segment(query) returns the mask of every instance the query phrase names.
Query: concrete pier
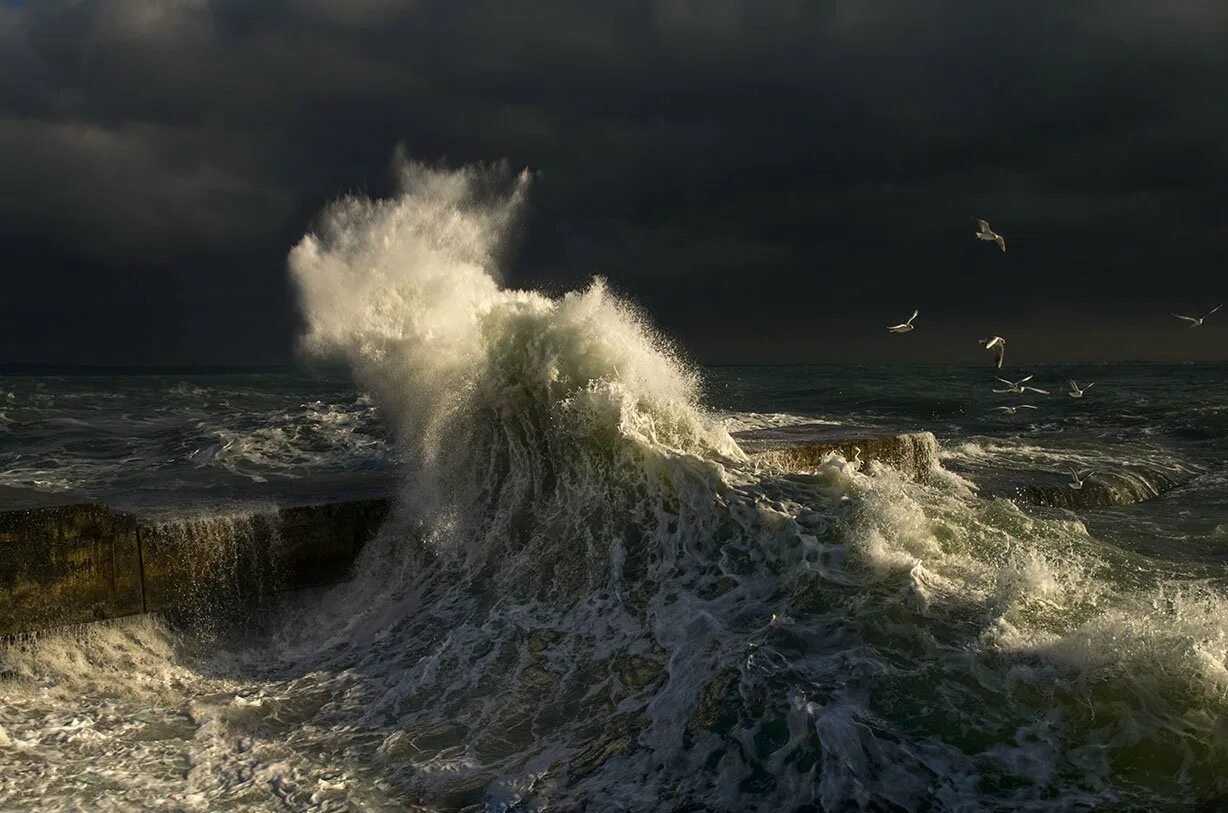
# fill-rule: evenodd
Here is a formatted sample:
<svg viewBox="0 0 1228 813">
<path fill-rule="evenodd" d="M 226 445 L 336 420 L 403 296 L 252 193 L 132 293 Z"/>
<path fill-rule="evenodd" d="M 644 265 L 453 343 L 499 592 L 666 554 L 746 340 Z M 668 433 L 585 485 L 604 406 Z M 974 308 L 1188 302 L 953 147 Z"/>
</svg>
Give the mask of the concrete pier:
<svg viewBox="0 0 1228 813">
<path fill-rule="evenodd" d="M 140 556 L 135 518 L 111 512 L 104 504 L 32 494 L 24 500 L 27 507 L 0 511 L 0 635 L 140 613 L 144 610 Z M 6 488 L 0 495 L 0 504 L 13 507 L 26 493 Z"/>
<path fill-rule="evenodd" d="M 937 439 L 930 432 L 911 432 L 890 434 L 855 432 L 820 424 L 806 424 L 797 426 L 737 433 L 735 437 L 743 448 L 755 457 L 785 468 L 796 469 L 812 469 L 817 467 L 828 454 L 838 453 L 849 460 L 875 461 L 892 467 L 911 478 L 923 481 L 939 464 Z"/>
<path fill-rule="evenodd" d="M 240 607 L 272 594 L 344 581 L 366 541 L 375 534 L 389 509 L 389 499 L 381 498 L 193 515 L 141 521 L 137 517 L 85 499 L 0 488 L 0 637 L 147 612 L 167 612 L 191 618 L 214 614 L 222 607 Z M 738 439 L 753 454 L 791 468 L 812 468 L 832 451 L 892 465 L 917 478 L 937 466 L 936 443 L 929 433 L 876 436 L 833 432 L 806 428 L 745 434 Z"/>
<path fill-rule="evenodd" d="M 188 616 L 211 616 L 222 606 L 239 607 L 280 592 L 327 585 L 345 580 L 365 543 L 375 534 L 391 506 L 388 498 L 367 498 L 319 504 L 277 507 L 143 521 L 98 502 L 0 487 L 0 637 L 147 612 L 166 612 Z M 796 471 L 816 468 L 829 453 L 838 452 L 846 458 L 885 464 L 923 483 L 939 466 L 937 440 L 928 432 L 888 434 L 853 433 L 821 424 L 738 433 L 737 440 L 750 455 Z M 1049 507 L 1092 508 L 1146 499 L 1174 485 L 1164 478 L 1133 479 L 1103 476 L 1077 491 L 1064 486 L 1058 478 L 1017 485 L 999 496 Z"/>
<path fill-rule="evenodd" d="M 364 543 L 375 533 L 388 509 L 389 500 L 381 499 L 271 509 L 262 513 L 207 516 L 142 524 L 131 514 L 114 511 L 102 504 L 4 488 L 0 498 L 0 550 L 0 638 L 49 628 L 157 611 L 207 609 L 219 595 L 236 604 L 278 592 L 335 583 L 346 577 Z"/>
<path fill-rule="evenodd" d="M 1034 477 L 1014 489 L 1014 495 L 1006 495 L 1018 501 L 1045 507 L 1072 510 L 1086 510 L 1137 503 L 1153 499 L 1192 480 L 1194 473 L 1176 473 L 1151 470 L 1146 472 L 1124 471 L 1100 473 L 1088 479 L 1080 490 L 1071 488 L 1068 480 L 1056 475 Z"/>
</svg>

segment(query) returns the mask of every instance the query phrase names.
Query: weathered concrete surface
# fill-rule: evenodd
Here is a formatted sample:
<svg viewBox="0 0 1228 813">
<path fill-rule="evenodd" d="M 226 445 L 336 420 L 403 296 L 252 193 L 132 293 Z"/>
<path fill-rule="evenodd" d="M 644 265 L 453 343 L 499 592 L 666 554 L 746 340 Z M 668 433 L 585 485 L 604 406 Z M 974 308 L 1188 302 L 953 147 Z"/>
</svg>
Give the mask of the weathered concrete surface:
<svg viewBox="0 0 1228 813">
<path fill-rule="evenodd" d="M 849 460 L 858 459 L 864 462 L 876 461 L 895 468 L 908 477 L 923 480 L 939 465 L 937 439 L 930 432 L 912 432 L 893 434 L 879 434 L 856 432 L 823 425 L 803 425 L 792 427 L 736 433 L 735 437 L 746 451 L 758 458 L 788 469 L 803 470 L 817 468 L 828 454 L 837 452 Z"/>
<path fill-rule="evenodd" d="M 1180 474 L 1153 470 L 1149 471 L 1121 471 L 1098 473 L 1088 478 L 1080 489 L 1070 488 L 1069 479 L 1056 474 L 1042 475 L 1016 488 L 1013 494 L 1004 495 L 1017 501 L 1045 507 L 1084 510 L 1131 504 L 1154 498 L 1193 479 L 1194 473 Z"/>
<path fill-rule="evenodd" d="M 207 616 L 218 607 L 247 604 L 266 594 L 275 592 L 280 586 L 276 568 L 271 560 L 269 539 L 276 533 L 276 514 L 239 514 L 195 517 L 143 526 L 139 529 L 144 571 L 143 585 L 146 607 L 156 613 L 180 608 L 195 618 Z"/>
<path fill-rule="evenodd" d="M 1144 502 L 1158 497 L 1195 479 L 1202 471 L 1178 463 L 1168 464 L 1144 460 L 1112 462 L 1101 466 L 1087 478 L 1081 488 L 1071 488 L 1071 475 L 1065 471 L 1050 469 L 1023 461 L 995 460 L 953 460 L 945 462 L 945 468 L 978 484 L 980 496 L 986 499 L 1006 499 L 1018 504 L 1070 510 L 1092 510 Z"/>
<path fill-rule="evenodd" d="M 364 543 L 375 533 L 388 509 L 388 499 L 362 500 L 139 525 L 132 515 L 112 511 L 101 503 L 86 503 L 11 489 L 1 496 L 11 506 L 24 501 L 28 507 L 0 511 L 0 636 L 156 611 L 182 610 L 187 617 L 207 615 L 222 607 L 241 607 L 273 593 L 335 583 L 346 577 Z"/>
<path fill-rule="evenodd" d="M 388 508 L 388 500 L 365 500 L 276 509 L 265 512 L 197 517 L 140 527 L 145 577 L 144 582 L 147 608 L 156 611 L 188 606 L 203 613 L 220 603 L 241 604 L 273 593 L 335 583 L 346 577 L 364 543 L 376 532 Z"/>
<path fill-rule="evenodd" d="M 54 498 L 30 498 L 31 508 L 0 511 L 0 635 L 129 615 L 143 612 L 140 558 L 135 517 L 113 512 L 100 503 L 66 503 Z M 16 497 L 11 490 L 4 497 L 10 501 Z"/>
</svg>

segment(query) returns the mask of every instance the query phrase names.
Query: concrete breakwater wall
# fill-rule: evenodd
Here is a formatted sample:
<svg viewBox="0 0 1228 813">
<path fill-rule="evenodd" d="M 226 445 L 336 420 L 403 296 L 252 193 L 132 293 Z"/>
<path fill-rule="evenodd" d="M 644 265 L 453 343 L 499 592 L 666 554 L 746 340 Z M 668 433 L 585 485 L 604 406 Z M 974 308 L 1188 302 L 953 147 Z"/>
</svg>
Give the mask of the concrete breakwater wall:
<svg viewBox="0 0 1228 813">
<path fill-rule="evenodd" d="M 283 508 L 260 512 L 147 523 L 98 503 L 48 500 L 34 494 L 28 507 L 0 510 L 0 637 L 92 621 L 177 609 L 190 613 L 206 609 L 214 597 L 224 595 L 232 602 L 242 602 L 272 593 L 334 583 L 345 577 L 366 540 L 376 532 L 388 509 L 388 501 L 379 499 Z M 9 490 L 0 502 L 11 506 L 17 497 Z"/>
<path fill-rule="evenodd" d="M 0 636 L 43 628 L 131 615 L 145 611 L 137 519 L 129 515 L 116 513 L 100 503 L 75 504 L 35 494 L 29 508 L 0 511 Z M 8 505 L 21 498 L 11 490 L 5 490 Z"/>
<path fill-rule="evenodd" d="M 924 481 L 930 473 L 939 466 L 938 444 L 934 435 L 927 431 L 889 435 L 848 434 L 801 444 L 793 444 L 780 448 L 765 448 L 755 453 L 759 457 L 783 468 L 804 470 L 816 468 L 830 454 L 837 453 L 849 460 L 874 461 L 892 467 L 908 477 Z"/>
<path fill-rule="evenodd" d="M 1072 510 L 1085 510 L 1137 503 L 1153 499 L 1192 480 L 1196 473 L 1187 471 L 1176 472 L 1156 470 L 1134 471 L 1120 469 L 1115 471 L 1098 473 L 1094 478 L 1089 478 L 1081 489 L 1072 489 L 1061 475 L 1051 475 L 1017 486 L 1013 497 L 1019 501 L 1045 507 Z M 985 496 L 994 496 L 991 491 Z"/>
<path fill-rule="evenodd" d="M 365 542 L 377 531 L 389 508 L 388 499 L 369 499 L 148 521 L 100 504 L 0 487 L 0 637 L 149 612 L 171 612 L 191 618 L 212 613 L 223 603 L 234 607 L 282 592 L 344 581 Z M 864 460 L 878 460 L 917 477 L 937 465 L 935 440 L 927 433 L 874 437 L 846 435 L 805 444 L 789 437 L 786 449 L 776 440 L 747 438 L 748 451 L 778 465 L 811 469 L 833 450 L 853 458 L 855 446 Z"/>
<path fill-rule="evenodd" d="M 391 506 L 387 498 L 365 499 L 150 521 L 94 503 L 0 487 L 0 638 L 56 627 L 152 612 L 172 612 L 189 617 L 212 614 L 221 602 L 236 607 L 287 591 L 336 583 L 346 579 L 365 542 L 375 534 Z M 831 453 L 891 466 L 908 477 L 923 481 L 939 467 L 937 440 L 929 432 L 871 435 L 810 426 L 741 433 L 736 436 L 749 454 L 772 464 L 796 470 L 814 469 Z M 1014 487 L 1008 498 L 1047 506 L 1093 508 L 1150 498 L 1172 484 L 1140 483 L 1092 482 L 1075 492 L 1057 482 Z"/>
</svg>

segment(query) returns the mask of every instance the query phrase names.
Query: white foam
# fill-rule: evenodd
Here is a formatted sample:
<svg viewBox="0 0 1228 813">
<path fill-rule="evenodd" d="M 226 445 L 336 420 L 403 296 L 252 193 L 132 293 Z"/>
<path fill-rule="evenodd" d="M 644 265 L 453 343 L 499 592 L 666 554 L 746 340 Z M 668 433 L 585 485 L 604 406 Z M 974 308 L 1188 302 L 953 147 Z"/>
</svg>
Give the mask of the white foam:
<svg viewBox="0 0 1228 813">
<path fill-rule="evenodd" d="M 351 470 L 382 467 L 395 463 L 395 454 L 381 431 L 380 419 L 371 406 L 360 399 L 353 404 L 328 404 L 318 401 L 301 405 L 298 410 L 262 416 L 258 428 L 246 430 L 220 428 L 215 431 L 215 443 L 192 454 L 198 465 L 216 466 L 259 482 L 275 477 L 296 479 L 332 470 Z"/>
<path fill-rule="evenodd" d="M 773 428 L 781 428 L 811 425 L 840 426 L 842 422 L 825 418 L 784 413 L 742 412 L 721 412 L 716 415 L 724 424 L 726 429 L 731 433 Z"/>
</svg>

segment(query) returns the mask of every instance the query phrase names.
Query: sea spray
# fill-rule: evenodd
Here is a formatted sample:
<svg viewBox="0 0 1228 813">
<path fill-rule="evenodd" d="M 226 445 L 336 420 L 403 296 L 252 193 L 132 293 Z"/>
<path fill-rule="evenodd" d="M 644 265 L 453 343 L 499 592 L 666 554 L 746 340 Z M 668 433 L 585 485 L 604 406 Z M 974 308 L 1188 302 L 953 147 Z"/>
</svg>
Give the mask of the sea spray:
<svg viewBox="0 0 1228 813">
<path fill-rule="evenodd" d="M 223 510 L 197 511 L 150 521 L 140 529 L 146 600 L 151 606 L 163 608 L 197 637 L 225 635 L 236 637 L 242 631 L 252 631 L 258 610 L 266 612 L 278 603 L 277 593 L 283 589 L 284 578 L 277 506 L 255 504 Z"/>
<path fill-rule="evenodd" d="M 449 173 L 406 163 L 399 168 L 403 194 L 389 201 L 341 200 L 324 212 L 317 230 L 292 250 L 290 267 L 301 293 L 307 328 L 302 342 L 309 353 L 346 360 L 395 428 L 409 471 L 406 502 L 431 528 L 441 545 L 466 544 L 490 554 L 530 537 L 575 545 L 591 533 L 604 533 L 625 520 L 596 520 L 591 512 L 626 511 L 634 507 L 611 499 L 616 491 L 633 483 L 651 489 L 672 476 L 667 469 L 691 467 L 697 477 L 715 476 L 710 460 L 745 458 L 724 429 L 697 408 L 697 379 L 629 306 L 613 296 L 599 279 L 584 290 L 554 299 L 531 292 L 502 290 L 495 281 L 492 260 L 522 202 L 529 175 L 505 178 L 506 196 L 490 199 L 489 188 L 498 185 L 499 168 L 469 168 Z M 600 539 L 589 549 L 608 560 L 610 539 Z"/>
</svg>

